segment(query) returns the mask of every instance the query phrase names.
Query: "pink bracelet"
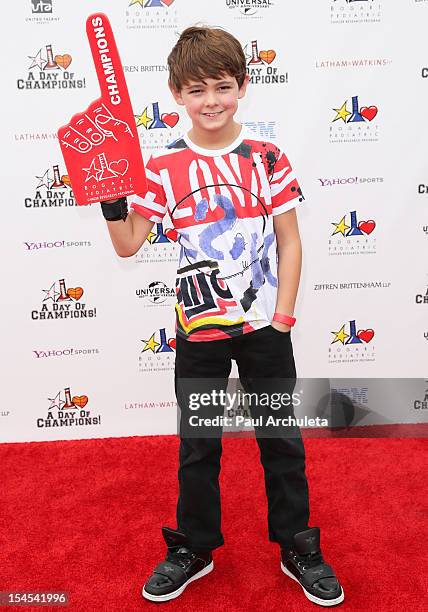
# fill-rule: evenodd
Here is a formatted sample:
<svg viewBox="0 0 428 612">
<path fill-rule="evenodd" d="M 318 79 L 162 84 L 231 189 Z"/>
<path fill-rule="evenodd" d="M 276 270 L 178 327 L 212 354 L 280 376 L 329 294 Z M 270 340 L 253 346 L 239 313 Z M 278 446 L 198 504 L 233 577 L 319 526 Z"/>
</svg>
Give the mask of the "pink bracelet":
<svg viewBox="0 0 428 612">
<path fill-rule="evenodd" d="M 290 327 L 294 326 L 295 322 L 296 322 L 296 318 L 276 312 L 275 313 L 272 320 L 289 325 Z"/>
</svg>

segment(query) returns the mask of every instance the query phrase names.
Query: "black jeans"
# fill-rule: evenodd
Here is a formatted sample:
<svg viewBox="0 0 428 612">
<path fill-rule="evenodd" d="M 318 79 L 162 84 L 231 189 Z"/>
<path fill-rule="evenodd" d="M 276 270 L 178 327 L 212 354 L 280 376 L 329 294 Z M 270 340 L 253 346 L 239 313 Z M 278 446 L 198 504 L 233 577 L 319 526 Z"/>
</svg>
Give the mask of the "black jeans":
<svg viewBox="0 0 428 612">
<path fill-rule="evenodd" d="M 181 434 L 181 421 L 189 416 L 188 402 L 183 400 L 181 379 L 198 378 L 219 378 L 219 388 L 226 389 L 231 369 L 231 359 L 236 360 L 240 381 L 245 392 L 261 391 L 260 378 L 288 379 L 289 385 L 288 391 L 293 391 L 297 379 L 290 332 L 281 332 L 270 326 L 237 337 L 207 342 L 190 342 L 177 337 L 175 371 L 175 388 L 180 415 L 179 482 L 179 496 L 176 515 L 178 529 L 187 535 L 190 545 L 197 549 L 213 549 L 225 544 L 221 529 L 221 508 L 219 478 L 222 449 L 221 431 L 218 437 L 190 438 Z M 299 428 L 295 425 L 291 436 L 289 427 L 287 435 L 274 438 L 259 435 L 258 427 L 254 427 L 264 473 L 268 508 L 268 532 L 270 541 L 276 542 L 285 547 L 291 545 L 293 535 L 308 528 L 309 512 L 309 500 L 308 487 L 305 471 L 305 451 Z"/>
</svg>

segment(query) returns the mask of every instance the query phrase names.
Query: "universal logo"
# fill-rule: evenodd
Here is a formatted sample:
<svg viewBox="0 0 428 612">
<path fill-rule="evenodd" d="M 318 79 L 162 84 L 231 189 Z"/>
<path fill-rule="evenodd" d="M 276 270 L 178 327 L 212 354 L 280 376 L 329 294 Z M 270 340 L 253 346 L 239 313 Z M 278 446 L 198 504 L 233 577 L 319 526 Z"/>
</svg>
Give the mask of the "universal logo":
<svg viewBox="0 0 428 612">
<path fill-rule="evenodd" d="M 329 134 L 330 143 L 347 143 L 370 142 L 377 142 L 379 138 L 378 107 L 374 105 L 366 106 L 360 104 L 358 95 L 346 100 L 339 106 L 331 108 L 335 114 L 331 119 Z"/>
<path fill-rule="evenodd" d="M 337 331 L 331 331 L 333 338 L 330 343 L 328 354 L 328 363 L 335 364 L 371 362 L 375 362 L 375 345 L 373 341 L 375 334 L 374 330 L 370 328 L 359 329 L 355 319 L 341 325 Z"/>
<path fill-rule="evenodd" d="M 382 14 L 382 0 L 330 0 L 330 20 L 332 24 L 380 23 Z"/>
<path fill-rule="evenodd" d="M 233 12 L 234 19 L 246 19 L 250 18 L 261 19 L 265 16 L 267 9 L 271 9 L 274 4 L 271 0 L 225 0 L 226 7 Z"/>
<path fill-rule="evenodd" d="M 49 289 L 44 289 L 45 296 L 43 300 L 40 310 L 31 310 L 31 320 L 43 320 L 85 318 L 93 318 L 97 316 L 96 308 L 86 308 L 86 304 L 80 301 L 84 294 L 84 289 L 80 286 L 67 288 L 65 278 L 54 282 Z"/>
<path fill-rule="evenodd" d="M 171 299 L 176 299 L 175 291 L 173 287 L 169 287 L 162 281 L 153 281 L 148 284 L 146 288 L 136 289 L 136 296 L 141 299 L 146 303 L 150 303 L 146 305 L 163 305 L 167 306 L 171 303 Z"/>
<path fill-rule="evenodd" d="M 73 193 L 71 189 L 70 182 L 68 175 L 62 174 L 61 176 L 58 163 L 42 171 L 39 176 L 35 177 L 37 182 L 35 194 L 24 198 L 24 204 L 25 208 L 57 208 L 74 207 L 76 204 Z"/>
<path fill-rule="evenodd" d="M 58 391 L 54 397 L 48 398 L 51 403 L 48 409 L 47 416 L 39 418 L 36 420 L 38 428 L 51 428 L 81 426 L 86 426 L 99 425 L 101 422 L 101 414 L 94 416 L 88 407 L 89 399 L 87 395 L 72 395 L 70 387 L 65 387 L 63 391 Z"/>
<path fill-rule="evenodd" d="M 135 263 L 173 263 L 178 264 L 178 255 L 177 240 L 178 236 L 176 230 L 172 228 L 163 229 L 163 223 L 155 223 L 145 242 L 139 251 L 135 256 Z"/>
<path fill-rule="evenodd" d="M 143 111 L 135 115 L 136 124 L 140 139 L 141 145 L 145 150 L 155 150 L 166 147 L 169 143 L 176 139 L 180 134 L 179 116 L 177 112 L 162 112 L 158 102 L 154 102 L 144 107 Z"/>
<path fill-rule="evenodd" d="M 343 255 L 376 254 L 376 238 L 374 234 L 376 223 L 373 219 L 359 219 L 356 211 L 352 211 L 348 214 L 346 214 L 337 222 L 332 222 L 333 230 L 328 243 L 328 249 L 329 255 Z"/>
<path fill-rule="evenodd" d="M 165 371 L 173 371 L 175 360 L 175 352 L 176 340 L 175 336 L 167 337 L 166 328 L 161 328 L 154 331 L 152 330 L 148 335 L 148 339 L 142 339 L 143 347 L 140 352 L 139 359 L 139 371 L 142 373 L 151 373 Z"/>
<path fill-rule="evenodd" d="M 177 10 L 178 0 L 126 0 L 128 6 L 126 10 L 126 27 L 129 29 L 152 29 L 156 30 L 167 29 L 172 29 L 178 27 L 178 14 Z"/>
</svg>

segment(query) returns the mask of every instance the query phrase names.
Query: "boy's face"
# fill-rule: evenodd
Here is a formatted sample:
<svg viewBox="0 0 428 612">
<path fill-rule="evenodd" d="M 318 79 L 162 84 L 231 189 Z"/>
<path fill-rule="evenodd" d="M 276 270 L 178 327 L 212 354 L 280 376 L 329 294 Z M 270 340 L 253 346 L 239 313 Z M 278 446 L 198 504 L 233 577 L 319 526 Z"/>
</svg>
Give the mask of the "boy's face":
<svg viewBox="0 0 428 612">
<path fill-rule="evenodd" d="M 249 78 L 246 74 L 243 85 L 239 88 L 236 78 L 224 73 L 218 79 L 204 78 L 205 84 L 201 82 L 191 81 L 184 86 L 180 93 L 170 88 L 176 102 L 180 105 L 184 105 L 194 127 L 200 131 L 215 132 L 231 124 L 238 107 L 238 99 L 244 97 Z"/>
</svg>

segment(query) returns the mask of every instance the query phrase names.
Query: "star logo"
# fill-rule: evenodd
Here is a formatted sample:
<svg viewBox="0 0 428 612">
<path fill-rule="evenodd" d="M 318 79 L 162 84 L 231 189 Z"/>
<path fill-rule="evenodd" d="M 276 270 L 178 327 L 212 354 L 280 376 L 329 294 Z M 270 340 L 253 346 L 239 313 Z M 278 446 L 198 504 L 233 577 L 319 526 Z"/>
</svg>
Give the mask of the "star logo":
<svg viewBox="0 0 428 612">
<path fill-rule="evenodd" d="M 343 105 L 338 109 L 333 109 L 337 114 L 333 121 L 334 122 L 340 119 L 342 119 L 345 124 L 346 120 L 349 115 L 351 115 L 351 112 L 347 111 L 346 106 L 346 100 Z"/>
<path fill-rule="evenodd" d="M 32 56 L 28 56 L 28 58 L 32 60 L 32 64 L 30 65 L 29 70 L 30 70 L 37 67 L 39 70 L 43 70 L 43 68 L 46 64 L 47 63 L 47 59 L 42 58 L 41 53 L 42 53 L 42 49 L 40 49 L 37 54 L 33 57 Z"/>
<path fill-rule="evenodd" d="M 149 124 L 153 121 L 153 118 L 150 118 L 147 113 L 147 108 L 149 107 L 146 107 L 143 112 L 139 115 L 133 115 L 136 119 L 136 126 L 138 127 L 142 126 L 146 129 Z"/>
<path fill-rule="evenodd" d="M 52 410 L 53 408 L 57 408 L 60 410 L 65 403 L 65 401 L 60 398 L 60 396 L 61 392 L 58 392 L 56 396 L 53 398 L 48 398 L 48 399 L 51 403 L 50 407 L 49 405 L 49 410 Z"/>
<path fill-rule="evenodd" d="M 45 173 L 41 176 L 36 176 L 36 177 L 39 181 L 39 183 L 35 189 L 39 189 L 45 187 L 48 189 L 51 182 L 51 180 L 49 176 L 49 169 L 45 171 Z"/>
<path fill-rule="evenodd" d="M 60 294 L 59 292 L 55 290 L 55 283 L 56 285 L 55 281 L 52 286 L 47 290 L 43 290 L 46 294 L 44 300 L 43 298 L 43 302 L 45 302 L 50 299 L 55 303 L 57 301 L 56 299 Z"/>
<path fill-rule="evenodd" d="M 333 341 L 332 340 L 332 344 L 339 341 L 343 344 L 346 342 L 344 341 L 350 336 L 344 331 L 345 325 L 343 325 L 339 331 L 335 332 L 336 331 L 331 332 L 335 337 Z"/>
<path fill-rule="evenodd" d="M 340 221 L 339 223 L 333 223 L 331 224 L 335 226 L 335 229 L 332 235 L 334 235 L 340 233 L 344 236 L 345 236 L 346 230 L 347 230 L 351 227 L 346 224 L 345 219 L 345 215 Z"/>
<path fill-rule="evenodd" d="M 160 343 L 156 342 L 154 338 L 155 334 L 153 334 L 150 338 L 149 340 L 142 340 L 142 341 L 145 345 L 145 346 L 142 351 L 143 352 L 150 350 L 154 353 L 156 352 L 156 347 L 160 346 Z"/>
</svg>

